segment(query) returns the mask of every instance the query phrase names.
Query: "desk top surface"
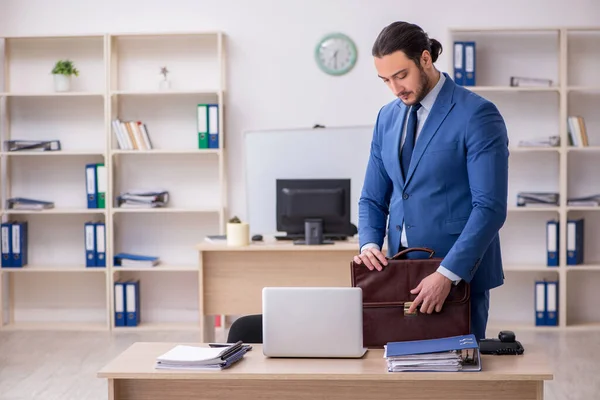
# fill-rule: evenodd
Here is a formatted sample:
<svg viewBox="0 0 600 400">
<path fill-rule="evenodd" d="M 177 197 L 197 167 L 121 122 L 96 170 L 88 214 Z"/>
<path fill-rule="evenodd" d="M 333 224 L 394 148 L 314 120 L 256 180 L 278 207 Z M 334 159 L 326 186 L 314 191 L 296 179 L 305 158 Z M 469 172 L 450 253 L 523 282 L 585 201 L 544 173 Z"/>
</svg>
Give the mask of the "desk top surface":
<svg viewBox="0 0 600 400">
<path fill-rule="evenodd" d="M 201 242 L 195 246 L 197 250 L 202 251 L 353 251 L 358 253 L 359 245 L 358 239 L 353 238 L 343 241 L 337 241 L 332 244 L 314 245 L 295 245 L 292 241 L 286 240 L 278 240 L 266 237 L 263 241 L 258 242 L 253 242 L 246 246 L 229 246 L 225 243 L 219 243 Z"/>
<path fill-rule="evenodd" d="M 154 343 L 140 342 L 132 345 L 98 372 L 98 377 L 114 379 L 225 379 L 318 380 L 326 379 L 347 380 L 371 380 L 375 381 L 390 380 L 506 380 L 512 381 L 521 380 L 553 380 L 553 374 L 541 349 L 531 345 L 527 345 L 525 354 L 520 356 L 482 356 L 482 372 L 414 372 L 408 373 L 388 372 L 382 349 L 370 349 L 362 359 L 268 358 L 263 355 L 261 345 L 253 345 L 253 350 L 247 352 L 241 361 L 225 370 L 201 370 L 197 371 L 175 370 L 161 370 L 155 369 L 156 358 L 180 343 Z M 181 343 L 190 345 L 205 346 L 197 343 Z"/>
</svg>

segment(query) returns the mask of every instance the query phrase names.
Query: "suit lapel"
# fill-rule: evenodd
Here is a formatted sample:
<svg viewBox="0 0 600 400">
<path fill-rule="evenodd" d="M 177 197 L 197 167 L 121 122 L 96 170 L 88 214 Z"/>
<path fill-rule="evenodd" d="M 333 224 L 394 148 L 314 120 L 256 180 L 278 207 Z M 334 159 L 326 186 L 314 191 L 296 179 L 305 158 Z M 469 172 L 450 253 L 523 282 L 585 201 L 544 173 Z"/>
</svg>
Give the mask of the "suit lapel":
<svg viewBox="0 0 600 400">
<path fill-rule="evenodd" d="M 446 76 L 446 80 L 435 102 L 416 141 L 404 186 L 409 183 L 420 160 L 423 154 L 430 142 L 437 132 L 441 124 L 454 105 L 452 101 L 452 97 L 454 89 L 454 82 Z"/>
</svg>

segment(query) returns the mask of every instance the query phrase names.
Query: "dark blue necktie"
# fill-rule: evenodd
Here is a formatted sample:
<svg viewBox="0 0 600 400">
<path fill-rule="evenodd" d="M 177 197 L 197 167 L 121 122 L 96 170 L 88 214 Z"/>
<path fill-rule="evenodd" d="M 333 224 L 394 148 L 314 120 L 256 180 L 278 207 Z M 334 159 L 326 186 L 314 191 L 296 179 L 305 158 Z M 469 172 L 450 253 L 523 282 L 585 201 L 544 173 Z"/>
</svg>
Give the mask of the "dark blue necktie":
<svg viewBox="0 0 600 400">
<path fill-rule="evenodd" d="M 406 178 L 410 163 L 414 147 L 418 123 L 417 116 L 417 112 L 422 105 L 418 103 L 412 106 L 410 111 L 409 116 L 404 143 L 402 147 L 400 159 L 402 173 L 404 178 Z"/>
</svg>

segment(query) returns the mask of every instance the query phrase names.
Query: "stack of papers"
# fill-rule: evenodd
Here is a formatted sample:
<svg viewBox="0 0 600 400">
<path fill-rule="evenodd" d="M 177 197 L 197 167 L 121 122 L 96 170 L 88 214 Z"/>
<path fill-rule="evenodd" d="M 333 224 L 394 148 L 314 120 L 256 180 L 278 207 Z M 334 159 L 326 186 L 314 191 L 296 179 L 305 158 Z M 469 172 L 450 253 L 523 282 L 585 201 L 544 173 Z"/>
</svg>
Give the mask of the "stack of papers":
<svg viewBox="0 0 600 400">
<path fill-rule="evenodd" d="M 481 367 L 478 344 L 474 336 L 473 334 L 439 339 L 399 342 L 390 342 L 385 347 L 384 359 L 386 358 L 389 372 L 423 371 L 437 372 L 457 371 L 480 371 Z"/>
<path fill-rule="evenodd" d="M 118 206 L 122 208 L 154 208 L 163 207 L 167 205 L 169 201 L 169 192 L 165 190 L 155 190 L 149 191 L 139 190 L 135 190 L 124 193 L 117 197 Z"/>
<path fill-rule="evenodd" d="M 239 342 L 226 347 L 199 347 L 195 346 L 179 345 L 157 358 L 156 368 L 161 369 L 183 369 L 187 370 L 210 369 L 224 369 L 229 367 L 242 359 L 244 354 L 252 348 Z"/>
<path fill-rule="evenodd" d="M 594 195 L 572 198 L 567 199 L 567 205 L 570 206 L 577 206 L 592 207 L 599 206 L 600 204 L 600 194 L 594 194 Z"/>
<path fill-rule="evenodd" d="M 114 265 L 122 267 L 153 267 L 159 264 L 160 262 L 159 258 L 155 256 L 140 255 L 136 254 L 124 253 L 119 253 L 114 256 Z"/>
<path fill-rule="evenodd" d="M 45 201 L 34 199 L 18 197 L 14 197 L 7 200 L 7 208 L 17 210 L 30 210 L 39 211 L 54 208 L 54 202 Z"/>
<path fill-rule="evenodd" d="M 559 194 L 556 192 L 519 192 L 517 195 L 517 206 L 522 207 L 529 205 L 542 206 L 559 206 Z"/>
</svg>

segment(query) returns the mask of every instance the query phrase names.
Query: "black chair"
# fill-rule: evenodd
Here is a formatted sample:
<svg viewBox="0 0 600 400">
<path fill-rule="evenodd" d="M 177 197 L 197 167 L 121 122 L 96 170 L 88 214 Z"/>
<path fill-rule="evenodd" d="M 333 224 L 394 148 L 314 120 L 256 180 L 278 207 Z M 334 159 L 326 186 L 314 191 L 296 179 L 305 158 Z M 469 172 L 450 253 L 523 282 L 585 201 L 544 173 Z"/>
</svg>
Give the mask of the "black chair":
<svg viewBox="0 0 600 400">
<path fill-rule="evenodd" d="M 255 315 L 249 315 L 240 317 L 233 322 L 230 328 L 227 340 L 227 343 L 234 343 L 241 340 L 244 343 L 249 343 L 262 344 L 262 314 L 257 314 Z"/>
</svg>

